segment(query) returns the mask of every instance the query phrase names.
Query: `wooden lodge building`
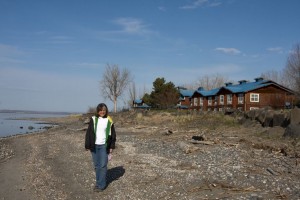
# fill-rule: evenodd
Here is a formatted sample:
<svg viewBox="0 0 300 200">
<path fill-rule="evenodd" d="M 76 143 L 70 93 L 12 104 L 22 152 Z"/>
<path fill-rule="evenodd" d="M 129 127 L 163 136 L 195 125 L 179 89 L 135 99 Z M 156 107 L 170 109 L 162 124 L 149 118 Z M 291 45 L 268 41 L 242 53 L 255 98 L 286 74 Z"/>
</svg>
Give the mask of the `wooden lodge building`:
<svg viewBox="0 0 300 200">
<path fill-rule="evenodd" d="M 249 110 L 270 107 L 274 109 L 283 109 L 289 106 L 293 106 L 295 101 L 295 92 L 273 81 L 269 80 L 265 80 L 262 78 L 256 78 L 254 82 L 250 82 L 242 80 L 237 84 L 227 83 L 222 87 L 210 90 L 205 90 L 200 87 L 195 91 L 180 89 L 179 90 L 181 96 L 178 105 L 182 107 L 186 107 L 189 109 L 199 111 L 221 111 L 236 110 L 247 111 Z"/>
<path fill-rule="evenodd" d="M 194 93 L 196 91 L 192 90 L 188 90 L 184 88 L 180 87 L 178 87 L 178 88 L 180 95 L 179 102 L 177 106 L 177 108 L 182 109 L 189 109 L 191 105 L 191 97 Z"/>
</svg>

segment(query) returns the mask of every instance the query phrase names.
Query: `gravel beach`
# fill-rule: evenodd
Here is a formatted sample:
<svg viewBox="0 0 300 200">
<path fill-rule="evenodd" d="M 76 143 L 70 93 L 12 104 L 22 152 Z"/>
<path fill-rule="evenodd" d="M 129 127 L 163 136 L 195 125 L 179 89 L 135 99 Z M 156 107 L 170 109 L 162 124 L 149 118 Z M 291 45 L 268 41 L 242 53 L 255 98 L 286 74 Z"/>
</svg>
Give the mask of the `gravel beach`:
<svg viewBox="0 0 300 200">
<path fill-rule="evenodd" d="M 117 134 L 117 146 L 109 163 L 108 178 L 108 188 L 100 193 L 93 192 L 94 181 L 95 177 L 90 152 L 84 149 L 85 130 L 87 126 L 84 122 L 89 116 L 71 116 L 60 118 L 50 118 L 46 120 L 60 125 L 40 133 L 23 135 L 0 139 L 0 200 L 26 199 L 30 200 L 51 199 L 174 199 L 249 199 L 253 200 L 266 199 L 300 199 L 300 140 L 286 139 L 281 138 L 284 130 L 280 127 L 264 128 L 254 122 L 252 127 L 245 127 L 237 123 L 237 118 L 228 116 L 172 114 L 155 112 L 141 113 L 128 112 L 113 115 Z"/>
</svg>

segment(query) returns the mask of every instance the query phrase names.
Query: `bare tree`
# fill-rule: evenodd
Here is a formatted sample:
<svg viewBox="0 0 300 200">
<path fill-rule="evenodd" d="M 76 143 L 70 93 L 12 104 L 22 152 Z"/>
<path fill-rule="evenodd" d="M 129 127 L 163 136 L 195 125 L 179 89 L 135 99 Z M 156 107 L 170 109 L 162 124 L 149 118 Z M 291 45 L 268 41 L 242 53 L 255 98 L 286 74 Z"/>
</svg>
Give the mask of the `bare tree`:
<svg viewBox="0 0 300 200">
<path fill-rule="evenodd" d="M 280 71 L 272 70 L 265 72 L 261 74 L 261 77 L 267 80 L 271 80 L 288 88 L 292 89 L 290 84 L 289 79 L 286 75 L 287 74 L 283 71 L 285 70 Z"/>
<path fill-rule="evenodd" d="M 228 82 L 228 78 L 227 78 L 220 74 L 216 74 L 209 76 L 207 75 L 200 77 L 196 82 L 198 88 L 200 86 L 207 90 L 209 90 L 223 86 L 224 86 L 225 83 Z"/>
<path fill-rule="evenodd" d="M 300 43 L 296 45 L 295 46 L 289 55 L 287 59 L 287 63 L 285 67 L 284 72 L 286 76 L 289 81 L 290 88 L 297 92 L 299 96 L 300 94 Z"/>
<path fill-rule="evenodd" d="M 117 103 L 118 97 L 120 97 L 123 93 L 131 81 L 131 75 L 130 71 L 125 68 L 121 70 L 120 70 L 118 65 L 111 65 L 107 64 L 101 80 L 100 82 L 101 92 L 102 90 L 104 98 L 109 98 L 113 103 L 114 101 L 114 112 L 117 112 Z"/>
<path fill-rule="evenodd" d="M 282 73 L 279 72 L 275 70 L 272 70 L 265 72 L 261 74 L 261 77 L 265 79 L 271 80 L 273 81 L 281 84 L 282 80 Z"/>
<path fill-rule="evenodd" d="M 143 94 L 150 93 L 149 89 L 147 88 L 145 84 L 144 85 L 142 89 L 142 93 L 139 89 L 139 98 L 142 99 L 142 97 L 145 95 Z"/>
<path fill-rule="evenodd" d="M 131 106 L 133 101 L 137 98 L 137 96 L 136 87 L 134 82 L 132 82 L 130 87 L 129 88 L 129 101 L 128 102 L 129 106 Z"/>
</svg>

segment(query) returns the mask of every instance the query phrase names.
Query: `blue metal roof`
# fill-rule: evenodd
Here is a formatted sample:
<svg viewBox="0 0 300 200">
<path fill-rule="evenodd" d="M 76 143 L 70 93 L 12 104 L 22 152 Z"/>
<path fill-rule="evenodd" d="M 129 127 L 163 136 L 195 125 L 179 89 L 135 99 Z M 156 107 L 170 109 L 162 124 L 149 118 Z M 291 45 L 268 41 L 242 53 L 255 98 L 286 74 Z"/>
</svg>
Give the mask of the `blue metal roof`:
<svg viewBox="0 0 300 200">
<path fill-rule="evenodd" d="M 240 84 L 232 85 L 224 87 L 222 87 L 232 92 L 233 93 L 244 93 L 253 90 L 261 88 L 269 85 L 274 84 L 274 82 L 267 80 L 259 80 L 261 81 L 251 82 L 247 82 Z"/>
<path fill-rule="evenodd" d="M 261 79 L 260 80 L 253 82 L 251 82 L 241 81 L 240 84 L 232 85 L 225 86 L 220 88 L 216 88 L 211 90 L 207 90 L 199 89 L 195 91 L 194 92 L 193 94 L 197 93 L 203 96 L 214 96 L 222 89 L 226 89 L 232 92 L 233 93 L 244 93 L 253 90 L 261 88 L 269 85 L 276 84 L 275 82 L 269 80 L 265 80 Z"/>
<path fill-rule="evenodd" d="M 139 104 L 141 104 L 143 101 L 140 99 L 136 99 L 135 98 L 134 103 Z"/>
<path fill-rule="evenodd" d="M 225 84 L 228 86 L 222 86 L 224 87 L 217 88 L 210 90 L 205 90 L 201 87 L 198 88 L 198 90 L 192 91 L 193 90 L 188 90 L 180 89 L 180 93 L 182 97 L 183 96 L 186 97 L 186 96 L 191 97 L 195 94 L 200 94 L 200 95 L 205 97 L 212 96 L 216 96 L 218 92 L 222 89 L 226 89 L 230 91 L 232 93 L 245 93 L 254 90 L 271 85 L 277 85 L 277 86 L 282 88 L 283 89 L 293 93 L 294 92 L 289 89 L 284 87 L 271 80 L 264 80 L 261 78 L 256 78 L 254 82 L 248 82 L 244 80 L 239 81 L 239 84 L 234 84 L 236 85 L 230 84 Z M 182 98 L 179 99 L 182 100 Z"/>
<path fill-rule="evenodd" d="M 220 88 L 216 88 L 211 90 L 207 90 L 199 89 L 201 90 L 197 90 L 193 93 L 198 93 L 202 95 L 203 96 L 214 96 L 219 92 Z"/>
<path fill-rule="evenodd" d="M 194 91 L 195 90 L 190 90 L 180 89 L 179 91 L 181 96 L 187 97 L 191 97 L 193 95 Z"/>
</svg>

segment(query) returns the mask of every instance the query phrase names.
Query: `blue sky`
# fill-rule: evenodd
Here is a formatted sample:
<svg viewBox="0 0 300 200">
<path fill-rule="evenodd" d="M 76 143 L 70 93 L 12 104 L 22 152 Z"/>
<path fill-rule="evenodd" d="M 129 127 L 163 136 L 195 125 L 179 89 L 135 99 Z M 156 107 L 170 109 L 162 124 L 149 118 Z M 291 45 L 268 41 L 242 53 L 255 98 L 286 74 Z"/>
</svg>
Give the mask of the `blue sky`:
<svg viewBox="0 0 300 200">
<path fill-rule="evenodd" d="M 85 112 L 91 106 L 95 106 L 100 102 L 106 102 L 112 110 L 112 103 L 102 98 L 99 83 L 106 64 L 116 64 L 121 68 L 127 68 L 132 72 L 138 92 L 151 91 L 153 81 L 158 77 L 164 77 L 167 81 L 171 81 L 177 86 L 193 83 L 202 76 L 206 75 L 221 74 L 233 81 L 245 79 L 251 81 L 265 72 L 272 70 L 281 71 L 285 66 L 287 57 L 294 45 L 300 42 L 299 10 L 300 6 L 300 0 L 108 0 L 0 0 L 0 109 L 13 109 L 51 111 Z M 128 99 L 124 98 L 119 101 L 120 106 Z"/>
</svg>

